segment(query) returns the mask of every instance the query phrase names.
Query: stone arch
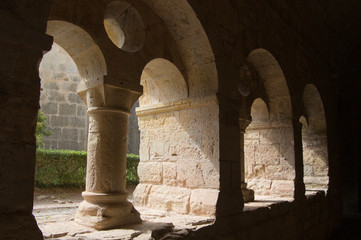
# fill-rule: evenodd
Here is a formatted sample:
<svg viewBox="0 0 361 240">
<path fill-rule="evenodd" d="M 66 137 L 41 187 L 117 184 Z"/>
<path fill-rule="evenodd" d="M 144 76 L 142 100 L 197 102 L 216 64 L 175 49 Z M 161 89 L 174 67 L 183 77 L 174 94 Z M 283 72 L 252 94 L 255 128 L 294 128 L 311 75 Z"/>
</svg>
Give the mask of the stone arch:
<svg viewBox="0 0 361 240">
<path fill-rule="evenodd" d="M 251 108 L 251 113 L 252 121 L 253 123 L 257 123 L 268 122 L 269 120 L 269 115 L 268 108 L 265 102 L 260 98 L 258 98 L 254 100 L 252 105 Z"/>
<path fill-rule="evenodd" d="M 292 110 L 290 96 L 288 88 L 287 83 L 282 70 L 278 62 L 274 56 L 269 52 L 264 49 L 261 48 L 253 50 L 248 56 L 247 59 L 254 67 L 264 82 L 264 86 L 266 93 L 268 97 L 270 110 L 270 120 L 279 122 L 288 121 L 292 120 Z"/>
<path fill-rule="evenodd" d="M 267 195 L 281 197 L 293 197 L 294 193 L 295 165 L 294 140 L 292 120 L 292 113 L 291 100 L 285 77 L 279 63 L 271 53 L 264 49 L 256 49 L 251 52 L 247 58 L 259 75 L 266 93 L 267 103 L 258 97 L 252 104 L 251 111 L 252 121 L 246 130 L 244 137 L 245 148 L 245 171 L 246 181 L 250 189 L 254 190 L 256 196 Z"/>
<path fill-rule="evenodd" d="M 142 74 L 141 79 L 141 84 L 143 87 L 143 95 L 139 98 L 140 106 L 145 106 L 157 104 L 167 103 L 178 100 L 185 99 L 188 97 L 187 85 L 181 73 L 175 65 L 169 61 L 161 58 L 157 58 L 149 62 L 145 67 Z"/>
<path fill-rule="evenodd" d="M 310 191 L 327 190 L 329 181 L 328 172 L 328 160 L 327 137 L 327 129 L 324 109 L 321 97 L 316 87 L 312 84 L 306 84 L 302 98 L 306 114 L 307 124 L 303 123 L 306 121 L 301 121 L 302 125 L 302 138 L 303 150 L 304 172 L 304 180 L 306 191 Z"/>
<path fill-rule="evenodd" d="M 86 31 L 79 27 L 71 23 L 63 21 L 56 20 L 48 21 L 47 30 L 47 34 L 54 37 L 54 42 L 61 46 L 72 58 L 76 64 L 80 75 L 85 83 L 90 84 L 90 82 L 97 82 L 102 81 L 104 76 L 107 72 L 105 59 L 99 47 L 95 43 L 90 35 Z"/>
<path fill-rule="evenodd" d="M 302 98 L 307 116 L 308 124 L 308 128 L 312 129 L 314 131 L 320 131 L 325 132 L 327 128 L 324 109 L 321 97 L 316 87 L 312 84 L 307 84 L 305 87 Z"/>
<path fill-rule="evenodd" d="M 160 1 L 156 0 L 144 0 L 164 22 L 170 33 L 176 43 L 185 67 L 184 75 L 189 87 L 189 98 L 199 98 L 207 96 L 214 96 L 218 90 L 218 76 L 215 63 L 215 58 L 210 43 L 201 23 L 190 5 L 187 1 L 171 0 L 164 0 Z"/>
</svg>

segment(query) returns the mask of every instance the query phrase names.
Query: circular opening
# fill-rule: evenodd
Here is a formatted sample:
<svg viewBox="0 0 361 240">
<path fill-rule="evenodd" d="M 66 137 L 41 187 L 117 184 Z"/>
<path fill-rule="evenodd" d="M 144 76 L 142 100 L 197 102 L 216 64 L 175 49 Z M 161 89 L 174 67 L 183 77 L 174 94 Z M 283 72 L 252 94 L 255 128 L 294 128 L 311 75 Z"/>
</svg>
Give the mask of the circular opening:
<svg viewBox="0 0 361 240">
<path fill-rule="evenodd" d="M 137 10 L 129 3 L 124 1 L 114 1 L 108 5 L 105 12 L 104 21 L 104 26 L 108 36 L 115 45 L 119 48 L 125 51 L 130 52 L 134 52 L 140 49 L 144 45 L 145 37 L 145 28 L 141 17 Z"/>
</svg>

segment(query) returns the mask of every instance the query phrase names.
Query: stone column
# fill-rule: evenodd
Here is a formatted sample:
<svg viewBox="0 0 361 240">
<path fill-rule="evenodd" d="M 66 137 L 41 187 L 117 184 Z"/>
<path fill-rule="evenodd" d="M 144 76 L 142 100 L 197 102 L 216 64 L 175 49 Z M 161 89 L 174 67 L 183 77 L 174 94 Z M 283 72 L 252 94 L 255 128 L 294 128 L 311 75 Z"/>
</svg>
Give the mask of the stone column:
<svg viewBox="0 0 361 240">
<path fill-rule="evenodd" d="M 251 122 L 250 120 L 244 119 L 239 119 L 240 133 L 240 150 L 241 178 L 241 189 L 243 194 L 243 198 L 245 203 L 247 202 L 254 201 L 254 191 L 250 189 L 247 189 L 247 184 L 245 180 L 245 161 L 244 142 L 244 138 L 245 130 Z"/>
<path fill-rule="evenodd" d="M 80 205 L 75 218 L 77 223 L 99 229 L 108 229 L 117 227 L 124 224 L 129 224 L 136 223 L 141 221 L 140 216 L 131 203 L 127 200 L 128 194 L 126 191 L 126 163 L 127 141 L 128 116 L 132 103 L 134 103 L 139 93 L 116 87 L 101 84 L 95 87 L 78 92 L 86 102 L 88 107 L 89 123 L 88 146 L 86 186 L 86 191 L 82 193 L 84 200 Z"/>
</svg>

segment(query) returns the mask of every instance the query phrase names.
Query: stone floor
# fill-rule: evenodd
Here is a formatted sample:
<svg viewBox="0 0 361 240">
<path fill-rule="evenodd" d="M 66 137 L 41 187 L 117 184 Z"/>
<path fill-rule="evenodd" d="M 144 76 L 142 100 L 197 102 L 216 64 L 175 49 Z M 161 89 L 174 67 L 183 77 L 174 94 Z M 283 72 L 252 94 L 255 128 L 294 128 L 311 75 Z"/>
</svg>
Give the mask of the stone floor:
<svg viewBox="0 0 361 240">
<path fill-rule="evenodd" d="M 183 215 L 162 211 L 147 209 L 137 209 L 141 214 L 143 222 L 139 224 L 124 226 L 120 229 L 98 231 L 75 223 L 74 218 L 77 208 L 82 200 L 81 194 L 81 190 L 58 189 L 46 190 L 40 190 L 36 189 L 34 196 L 34 208 L 33 213 L 44 236 L 44 239 L 57 239 L 62 240 L 67 239 L 71 240 L 116 239 L 132 239 L 139 240 L 160 239 L 167 235 L 172 237 L 172 239 L 189 234 L 190 231 L 194 231 L 214 223 L 214 218 L 201 216 Z M 252 210 L 257 208 L 267 206 L 282 201 L 290 201 L 293 199 L 281 198 L 267 198 L 256 196 L 256 201 L 251 203 L 247 203 L 244 210 Z M 132 202 L 132 194 L 128 199 Z M 133 188 L 128 190 L 132 192 Z"/>
</svg>

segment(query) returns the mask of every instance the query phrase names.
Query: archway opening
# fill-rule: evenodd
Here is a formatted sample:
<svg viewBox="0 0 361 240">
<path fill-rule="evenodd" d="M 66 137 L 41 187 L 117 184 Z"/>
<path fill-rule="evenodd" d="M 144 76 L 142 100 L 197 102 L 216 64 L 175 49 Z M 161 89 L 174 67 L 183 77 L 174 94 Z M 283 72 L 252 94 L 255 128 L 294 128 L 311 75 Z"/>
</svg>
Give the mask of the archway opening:
<svg viewBox="0 0 361 240">
<path fill-rule="evenodd" d="M 81 80 L 76 64 L 67 52 L 61 47 L 58 44 L 54 43 L 50 52 L 45 54 L 39 66 L 39 73 L 41 82 L 40 108 L 48 120 L 46 124 L 51 135 L 43 138 L 45 149 L 66 149 L 71 150 L 86 151 L 87 141 L 87 120 L 86 105 L 77 94 L 77 88 Z"/>
<path fill-rule="evenodd" d="M 304 107 L 307 115 L 306 117 L 301 117 L 300 121 L 302 124 L 302 137 L 304 169 L 304 181 L 307 194 L 316 191 L 327 191 L 329 179 L 328 174 L 328 161 L 327 138 L 327 129 L 323 105 L 320 94 L 315 86 L 309 83 L 304 89 L 303 98 Z"/>
<path fill-rule="evenodd" d="M 267 99 L 264 100 L 260 98 L 255 99 L 252 105 L 251 110 L 252 121 L 246 130 L 244 143 L 245 155 L 245 171 L 247 186 L 254 191 L 256 198 L 277 197 L 293 198 L 294 192 L 295 167 L 294 152 L 292 116 L 292 111 L 290 97 L 286 81 L 282 71 L 276 59 L 265 49 L 256 49 L 250 53 L 247 59 L 253 66 L 257 72 L 262 82 Z"/>
<path fill-rule="evenodd" d="M 218 126 L 217 122 L 218 108 L 217 104 L 198 104 L 192 99 L 188 98 L 188 87 L 183 75 L 175 65 L 166 59 L 157 58 L 151 61 L 145 66 L 142 76 L 141 82 L 145 94 L 139 100 L 140 106 L 137 110 L 141 134 L 140 147 L 140 163 L 138 169 L 140 182 L 134 193 L 134 203 L 140 210 L 142 207 L 181 214 L 192 215 L 199 215 L 201 220 L 206 216 L 214 216 L 216 203 L 218 198 L 219 178 L 219 154 L 217 150 L 218 138 Z"/>
<path fill-rule="evenodd" d="M 106 72 L 105 60 L 99 48 L 88 33 L 74 24 L 62 21 L 48 21 L 47 34 L 54 37 L 54 42 L 51 51 L 45 54 L 39 66 L 39 73 L 41 81 L 40 109 L 47 118 L 46 124 L 51 135 L 44 138 L 44 149 L 38 149 L 35 176 L 35 202 L 33 212 L 41 229 L 47 225 L 48 219 L 57 214 L 75 214 L 76 208 L 82 200 L 81 193 L 84 189 L 86 170 L 86 157 L 88 125 L 87 106 L 78 94 L 78 89 L 83 86 L 95 84 L 101 82 Z M 60 204 L 72 210 L 56 212 L 53 207 Z M 44 235 L 50 234 L 48 227 Z"/>
</svg>

